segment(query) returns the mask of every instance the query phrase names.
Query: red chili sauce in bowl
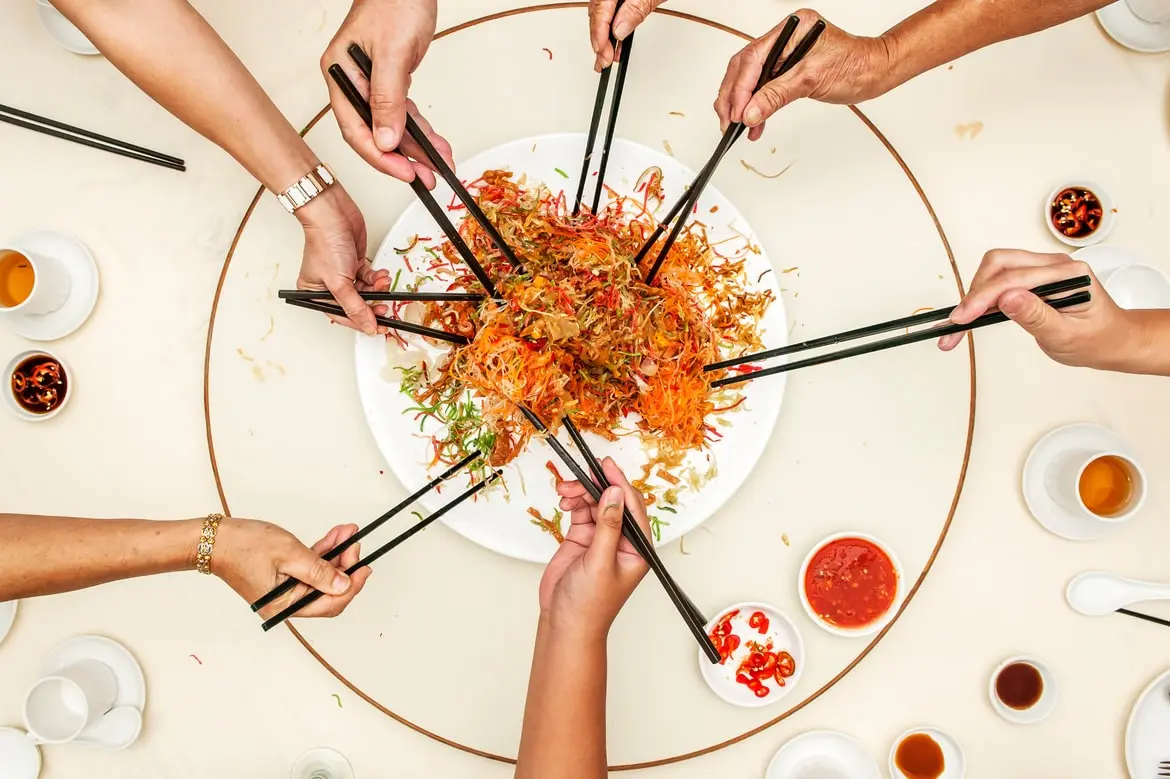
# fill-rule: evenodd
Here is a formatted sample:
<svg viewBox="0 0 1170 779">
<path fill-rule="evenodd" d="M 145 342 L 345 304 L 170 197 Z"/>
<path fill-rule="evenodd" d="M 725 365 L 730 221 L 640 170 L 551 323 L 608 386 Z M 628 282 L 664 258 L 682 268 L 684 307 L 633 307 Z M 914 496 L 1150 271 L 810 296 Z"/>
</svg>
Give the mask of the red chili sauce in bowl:
<svg viewBox="0 0 1170 779">
<path fill-rule="evenodd" d="M 815 552 L 806 570 L 804 582 L 805 596 L 813 612 L 830 625 L 847 630 L 865 628 L 882 618 L 893 606 L 899 585 L 897 572 L 893 561 L 877 544 L 861 538 L 841 538 L 830 542 Z"/>
</svg>

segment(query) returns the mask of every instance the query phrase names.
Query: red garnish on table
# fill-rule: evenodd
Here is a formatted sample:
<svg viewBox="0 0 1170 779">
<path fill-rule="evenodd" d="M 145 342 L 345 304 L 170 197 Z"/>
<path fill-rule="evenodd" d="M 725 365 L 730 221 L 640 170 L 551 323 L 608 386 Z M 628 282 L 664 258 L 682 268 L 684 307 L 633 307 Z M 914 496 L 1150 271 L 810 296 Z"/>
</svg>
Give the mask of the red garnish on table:
<svg viewBox="0 0 1170 779">
<path fill-rule="evenodd" d="M 808 602 L 814 612 L 828 624 L 847 629 L 861 628 L 871 624 L 887 613 L 893 604 L 898 586 L 896 570 L 890 557 L 874 543 L 860 538 L 842 538 L 825 545 L 814 554 L 806 571 L 804 584 Z"/>
</svg>

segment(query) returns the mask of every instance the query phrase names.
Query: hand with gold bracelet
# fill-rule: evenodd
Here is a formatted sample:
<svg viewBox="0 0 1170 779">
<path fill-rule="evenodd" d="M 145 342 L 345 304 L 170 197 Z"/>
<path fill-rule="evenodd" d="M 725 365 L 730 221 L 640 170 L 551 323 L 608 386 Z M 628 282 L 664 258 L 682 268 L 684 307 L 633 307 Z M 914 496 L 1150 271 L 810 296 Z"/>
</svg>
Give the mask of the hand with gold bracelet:
<svg viewBox="0 0 1170 779">
<path fill-rule="evenodd" d="M 297 615 L 301 617 L 337 616 L 361 590 L 372 570 L 364 567 L 348 578 L 342 571 L 360 558 L 360 544 L 355 544 L 334 561 L 325 561 L 320 556 L 358 531 L 355 525 L 338 525 L 309 549 L 286 530 L 265 521 L 236 518 L 219 519 L 210 548 L 201 546 L 217 518 L 162 521 L 127 519 L 96 519 L 8 514 L 0 514 L 0 601 L 65 592 L 117 580 L 155 574 L 197 569 L 200 551 L 209 551 L 208 572 L 217 575 L 249 604 L 290 576 L 304 583 L 262 611 L 262 616 L 269 616 L 295 601 L 312 587 L 328 594 Z"/>
</svg>

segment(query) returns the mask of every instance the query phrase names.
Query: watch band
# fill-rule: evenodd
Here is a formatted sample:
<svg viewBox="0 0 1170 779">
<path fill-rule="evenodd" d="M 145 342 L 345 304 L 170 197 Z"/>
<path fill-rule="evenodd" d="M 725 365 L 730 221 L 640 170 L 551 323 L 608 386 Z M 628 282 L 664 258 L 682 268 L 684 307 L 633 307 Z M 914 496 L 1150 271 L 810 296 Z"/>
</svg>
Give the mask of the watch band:
<svg viewBox="0 0 1170 779">
<path fill-rule="evenodd" d="M 282 193 L 277 193 L 276 198 L 280 203 L 290 214 L 307 204 L 335 183 L 335 177 L 325 164 L 320 164 Z"/>
</svg>

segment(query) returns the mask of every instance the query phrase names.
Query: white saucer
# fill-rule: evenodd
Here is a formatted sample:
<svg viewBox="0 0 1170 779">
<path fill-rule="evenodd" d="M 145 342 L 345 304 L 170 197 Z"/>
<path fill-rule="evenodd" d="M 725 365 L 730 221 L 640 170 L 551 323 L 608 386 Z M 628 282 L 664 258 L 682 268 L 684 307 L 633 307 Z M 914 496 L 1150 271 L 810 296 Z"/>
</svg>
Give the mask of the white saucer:
<svg viewBox="0 0 1170 779">
<path fill-rule="evenodd" d="M 0 728 L 0 779 L 36 779 L 39 775 L 41 767 L 41 759 L 40 752 L 34 741 L 23 731 L 12 728 Z"/>
<path fill-rule="evenodd" d="M 799 681 L 803 673 L 805 660 L 805 649 L 803 639 L 797 627 L 788 617 L 773 606 L 759 602 L 747 602 L 733 605 L 723 609 L 704 627 L 708 635 L 725 615 L 732 611 L 737 611 L 743 614 L 760 611 L 769 619 L 767 637 L 773 639 L 776 651 L 784 650 L 792 656 L 795 666 L 793 675 L 785 680 L 784 686 L 780 686 L 773 680 L 764 683 L 772 693 L 762 698 L 758 697 L 745 686 L 735 681 L 737 666 L 747 652 L 747 638 L 742 638 L 738 650 L 724 663 L 712 664 L 700 649 L 696 651 L 701 675 L 712 691 L 728 703 L 747 708 L 753 708 L 771 705 L 788 695 Z M 751 637 L 762 642 L 764 638 L 752 632 Z"/>
<path fill-rule="evenodd" d="M 766 771 L 765 779 L 851 779 L 881 779 L 881 773 L 877 763 L 860 742 L 847 734 L 836 731 L 823 730 L 803 733 L 787 741 L 771 760 Z"/>
<path fill-rule="evenodd" d="M 47 2 L 38 1 L 36 5 L 38 15 L 50 35 L 64 48 L 73 53 L 81 55 L 100 55 L 100 51 L 84 34 L 53 6 Z"/>
<path fill-rule="evenodd" d="M 1033 658 L 1025 656 L 1016 656 L 1003 661 L 992 674 L 989 681 L 989 696 L 993 708 L 1003 719 L 1014 724 L 1028 725 L 1038 723 L 1048 717 L 1055 709 L 1059 701 L 1059 687 L 1055 676 L 1046 665 Z M 1026 663 L 1034 667 L 1040 674 L 1043 686 L 1040 698 L 1031 708 L 1022 710 L 1010 708 L 998 697 L 996 690 L 996 681 L 1001 671 L 1009 665 L 1018 662 Z"/>
<path fill-rule="evenodd" d="M 1159 269 L 1144 263 L 1141 257 L 1130 250 L 1111 244 L 1099 244 L 1080 249 L 1070 256 L 1090 265 L 1105 289 L 1119 306 L 1126 309 L 1170 308 L 1170 279 Z"/>
<path fill-rule="evenodd" d="M 1141 19 L 1133 14 L 1124 0 L 1120 0 L 1097 11 L 1096 16 L 1104 31 L 1119 44 L 1134 51 L 1146 53 L 1156 53 L 1170 50 L 1170 23 L 1154 24 Z"/>
<path fill-rule="evenodd" d="M 18 600 L 12 600 L 10 601 L 0 602 L 0 642 L 1 644 L 10 631 L 16 616 Z"/>
<path fill-rule="evenodd" d="M 965 774 L 965 756 L 957 741 L 947 733 L 937 728 L 925 727 L 908 730 L 897 738 L 891 748 L 889 762 L 889 771 L 892 779 L 906 779 L 906 775 L 896 767 L 895 758 L 898 745 L 909 736 L 916 734 L 923 733 L 929 736 L 938 744 L 942 751 L 944 760 L 944 770 L 938 779 L 962 779 Z"/>
<path fill-rule="evenodd" d="M 1109 535 L 1124 526 L 1125 522 L 1110 523 L 1072 514 L 1057 503 L 1048 493 L 1045 483 L 1046 472 L 1052 460 L 1071 448 L 1108 451 L 1129 455 L 1129 446 L 1111 431 L 1094 424 L 1076 423 L 1053 430 L 1038 441 L 1029 454 L 1023 470 L 1022 488 L 1025 501 L 1034 518 L 1047 530 L 1069 540 L 1096 540 Z"/>
<path fill-rule="evenodd" d="M 1140 695 L 1131 712 L 1125 731 L 1125 758 L 1130 779 L 1149 779 L 1156 776 L 1158 764 L 1170 757 L 1166 752 L 1166 735 L 1170 730 L 1170 671 L 1166 671 L 1155 679 Z"/>
<path fill-rule="evenodd" d="M 72 278 L 72 287 L 69 297 L 61 308 L 48 314 L 30 315 L 17 312 L 0 312 L 0 325 L 27 339 L 39 341 L 50 341 L 62 338 L 77 330 L 88 318 L 95 307 L 99 290 L 99 278 L 96 262 L 87 247 L 72 235 L 54 231 L 37 231 L 18 236 L 9 243 L 9 247 L 55 257 L 65 264 Z"/>
<path fill-rule="evenodd" d="M 146 699 L 146 686 L 142 670 L 135 658 L 126 647 L 106 637 L 90 635 L 75 637 L 64 642 L 53 649 L 41 666 L 40 676 L 53 675 L 65 667 L 79 660 L 90 659 L 98 660 L 110 667 L 114 674 L 118 685 L 118 694 L 111 708 L 121 706 L 132 706 L 140 711 L 144 710 Z"/>
</svg>

